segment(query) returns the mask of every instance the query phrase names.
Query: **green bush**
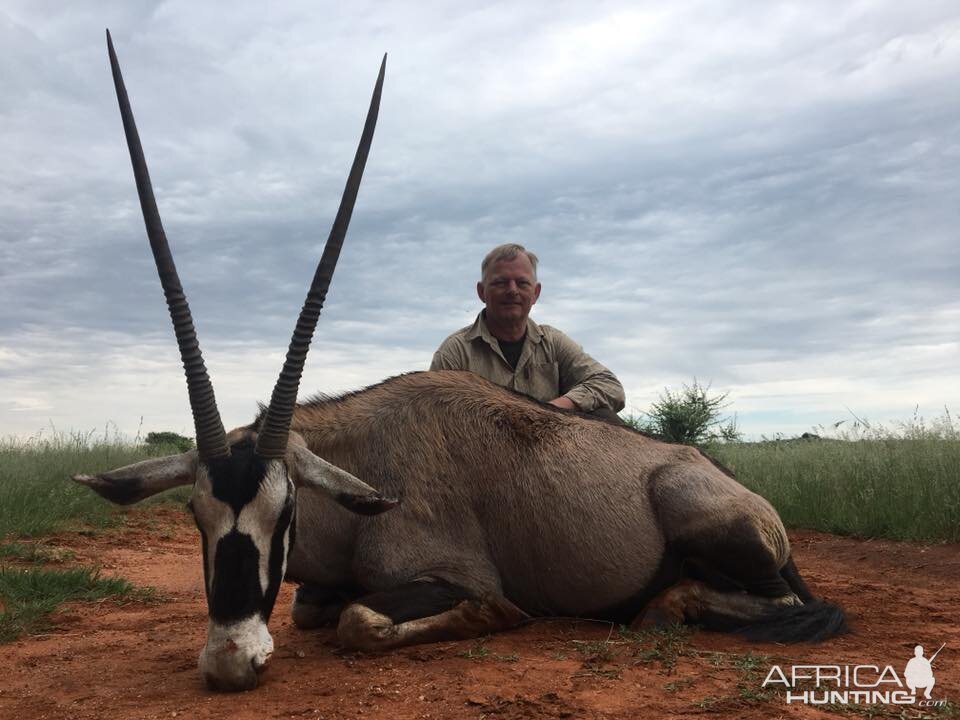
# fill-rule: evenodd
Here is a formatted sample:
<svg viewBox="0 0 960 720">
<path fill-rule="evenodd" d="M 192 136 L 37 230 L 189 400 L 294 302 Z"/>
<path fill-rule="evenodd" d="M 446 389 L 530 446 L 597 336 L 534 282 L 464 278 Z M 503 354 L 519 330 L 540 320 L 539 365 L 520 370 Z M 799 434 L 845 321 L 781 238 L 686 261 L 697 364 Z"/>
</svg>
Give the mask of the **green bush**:
<svg viewBox="0 0 960 720">
<path fill-rule="evenodd" d="M 173 448 L 181 453 L 189 451 L 195 447 L 193 439 L 168 431 L 152 432 L 148 433 L 144 441 L 146 445 L 154 447 L 160 447 Z"/>
<path fill-rule="evenodd" d="M 627 423 L 637 429 L 663 438 L 667 441 L 698 445 L 711 442 L 739 440 L 741 435 L 737 427 L 735 417 L 723 419 L 722 411 L 728 407 L 727 393 L 709 396 L 710 385 L 702 386 L 695 378 L 692 385 L 683 385 L 682 390 L 675 392 L 666 387 L 658 400 L 651 405 L 651 409 L 642 415 L 625 418 Z"/>
</svg>

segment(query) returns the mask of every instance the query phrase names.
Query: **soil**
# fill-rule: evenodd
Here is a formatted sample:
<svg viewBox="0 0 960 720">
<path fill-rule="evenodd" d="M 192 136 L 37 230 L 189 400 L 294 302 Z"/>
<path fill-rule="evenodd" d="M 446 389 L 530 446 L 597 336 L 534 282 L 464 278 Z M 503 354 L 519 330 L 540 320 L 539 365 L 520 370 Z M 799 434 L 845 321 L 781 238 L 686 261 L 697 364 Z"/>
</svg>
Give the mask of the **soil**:
<svg viewBox="0 0 960 720">
<path fill-rule="evenodd" d="M 804 531 L 791 532 L 796 563 L 815 592 L 845 607 L 853 629 L 850 634 L 816 645 L 757 644 L 738 637 L 700 630 L 627 637 L 606 623 L 548 619 L 484 639 L 418 646 L 381 654 L 346 653 L 339 649 L 333 630 L 302 632 L 288 619 L 293 587 L 284 585 L 270 626 L 277 651 L 258 689 L 234 696 L 207 691 L 197 671 L 197 657 L 206 636 L 206 611 L 197 533 L 179 508 L 155 506 L 130 511 L 119 528 L 94 534 L 67 533 L 46 542 L 75 553 L 71 562 L 99 565 L 105 575 L 120 575 L 137 584 L 155 587 L 163 596 L 162 602 L 117 604 L 114 600 L 66 605 L 55 617 L 55 630 L 0 646 L 0 718 L 33 719 L 261 718 L 522 719 L 538 718 L 849 717 L 957 717 L 960 693 L 960 547 L 845 538 Z M 893 666 L 900 678 L 918 643 L 929 655 L 946 642 L 933 666 L 937 682 L 932 698 L 952 701 L 934 710 L 890 705 L 850 708 L 787 704 L 782 687 L 761 687 L 772 665 L 780 665 L 787 674 L 797 664 Z"/>
</svg>

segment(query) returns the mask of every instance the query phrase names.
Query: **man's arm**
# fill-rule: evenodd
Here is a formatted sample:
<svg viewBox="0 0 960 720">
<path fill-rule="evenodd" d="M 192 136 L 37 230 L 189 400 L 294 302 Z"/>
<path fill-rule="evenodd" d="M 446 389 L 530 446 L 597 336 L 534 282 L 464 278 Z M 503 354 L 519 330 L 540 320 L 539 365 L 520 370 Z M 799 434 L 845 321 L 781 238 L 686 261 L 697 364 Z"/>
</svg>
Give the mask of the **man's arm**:
<svg viewBox="0 0 960 720">
<path fill-rule="evenodd" d="M 551 328 L 555 335 L 553 339 L 559 371 L 561 397 L 551 403 L 563 407 L 558 401 L 567 400 L 575 404 L 576 408 L 584 412 L 592 412 L 599 408 L 607 408 L 615 413 L 623 409 L 625 405 L 625 394 L 621 384 L 612 372 L 585 352 L 581 346 L 561 332 Z"/>
<path fill-rule="evenodd" d="M 466 370 L 469 368 L 468 359 L 464 348 L 462 344 L 454 335 L 446 339 L 435 352 L 429 370 Z"/>
</svg>

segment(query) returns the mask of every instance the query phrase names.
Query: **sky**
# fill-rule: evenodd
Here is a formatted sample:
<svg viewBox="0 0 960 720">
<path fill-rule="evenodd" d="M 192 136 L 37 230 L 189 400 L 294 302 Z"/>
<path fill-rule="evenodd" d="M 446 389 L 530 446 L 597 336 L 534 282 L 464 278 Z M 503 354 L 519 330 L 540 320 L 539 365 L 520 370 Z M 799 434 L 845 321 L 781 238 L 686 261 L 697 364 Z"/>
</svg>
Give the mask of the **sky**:
<svg viewBox="0 0 960 720">
<path fill-rule="evenodd" d="M 343 392 L 426 366 L 443 337 L 472 322 L 481 306 L 475 291 L 481 257 L 496 244 L 515 241 L 538 253 L 543 291 L 531 317 L 564 330 L 623 381 L 628 412 L 641 413 L 664 391 L 697 381 L 723 394 L 747 438 L 793 435 L 856 418 L 886 425 L 960 410 L 960 5 L 946 2 L 501 2 L 232 2 L 226 15 L 220 3 L 5 0 L 0 15 L 0 435 L 193 433 L 182 368 L 142 223 L 107 60 L 104 29 L 110 28 L 136 115 L 158 201 L 226 427 L 248 424 L 269 395 L 339 201 L 382 55 L 389 54 L 379 123 L 354 215 L 301 383 L 301 395 Z"/>
</svg>

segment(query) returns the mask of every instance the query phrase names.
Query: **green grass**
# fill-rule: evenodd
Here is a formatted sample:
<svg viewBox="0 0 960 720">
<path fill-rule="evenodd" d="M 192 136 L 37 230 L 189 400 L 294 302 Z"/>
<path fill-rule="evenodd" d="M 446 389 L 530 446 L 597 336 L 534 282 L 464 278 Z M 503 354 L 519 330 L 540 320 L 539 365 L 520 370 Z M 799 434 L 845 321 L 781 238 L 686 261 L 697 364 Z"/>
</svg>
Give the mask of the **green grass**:
<svg viewBox="0 0 960 720">
<path fill-rule="evenodd" d="M 960 541 L 960 435 L 948 414 L 928 425 L 920 417 L 891 431 L 858 423 L 855 431 L 838 437 L 815 440 L 778 440 L 750 443 L 731 442 L 713 445 L 708 450 L 736 472 L 739 481 L 771 501 L 787 525 L 862 536 L 929 541 Z M 112 438 L 62 434 L 28 441 L 0 440 L 0 539 L 41 536 L 69 524 L 97 528 L 117 523 L 117 508 L 69 479 L 72 474 L 101 472 L 157 455 L 175 452 L 174 448 L 143 445 Z M 190 490 L 182 487 L 160 495 L 158 499 L 185 500 Z"/>
<path fill-rule="evenodd" d="M 657 662 L 664 671 L 671 672 L 676 665 L 678 658 L 686 653 L 693 630 L 690 626 L 679 624 L 673 624 L 665 627 L 636 631 L 632 631 L 625 627 L 621 627 L 619 631 L 622 638 L 632 645 L 632 655 L 641 663 L 648 663 Z"/>
<path fill-rule="evenodd" d="M 120 601 L 145 600 L 157 600 L 154 590 L 134 588 L 128 581 L 118 578 L 101 578 L 97 571 L 86 567 L 52 570 L 41 568 L 0 567 L 0 599 L 2 606 L 0 613 L 0 643 L 9 642 L 25 634 L 41 632 L 51 627 L 50 616 L 61 603 L 70 600 L 94 600 L 111 597 Z"/>
<path fill-rule="evenodd" d="M 771 502 L 788 526 L 815 529 L 833 533 L 895 539 L 960 541 L 960 438 L 941 435 L 884 435 L 875 433 L 860 439 L 823 439 L 721 444 L 710 448 L 711 453 L 735 472 L 739 481 Z"/>
<path fill-rule="evenodd" d="M 33 537 L 48 534 L 71 523 L 97 528 L 116 524 L 119 517 L 114 506 L 86 488 L 70 481 L 73 474 L 101 472 L 155 456 L 176 452 L 173 448 L 142 445 L 113 438 L 95 439 L 90 436 L 56 434 L 47 438 L 40 437 L 29 440 L 0 439 L 0 539 L 8 536 Z M 176 489 L 157 497 L 185 499 L 187 491 Z"/>
<path fill-rule="evenodd" d="M 475 639 L 474 644 L 467 650 L 459 653 L 460 656 L 468 659 L 475 660 L 484 659 L 489 656 L 490 651 L 487 645 L 489 638 L 485 636 Z"/>
<path fill-rule="evenodd" d="M 125 579 L 101 577 L 97 570 L 86 567 L 48 568 L 45 564 L 66 562 L 72 558 L 72 552 L 33 542 L 17 542 L 18 538 L 38 537 L 66 527 L 93 529 L 116 525 L 122 516 L 115 506 L 69 479 L 74 474 L 100 472 L 179 450 L 168 446 L 145 445 L 108 437 L 97 439 L 90 435 L 66 435 L 54 433 L 51 437 L 38 436 L 29 440 L 0 439 L 0 610 L 0 643 L 45 630 L 51 626 L 51 615 L 64 601 L 112 598 L 118 601 L 156 601 L 160 599 L 151 588 L 135 588 Z M 184 500 L 190 488 L 180 488 L 156 496 L 161 500 Z"/>
</svg>

